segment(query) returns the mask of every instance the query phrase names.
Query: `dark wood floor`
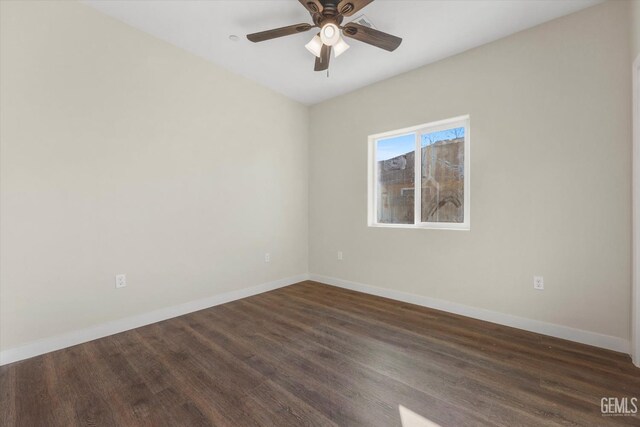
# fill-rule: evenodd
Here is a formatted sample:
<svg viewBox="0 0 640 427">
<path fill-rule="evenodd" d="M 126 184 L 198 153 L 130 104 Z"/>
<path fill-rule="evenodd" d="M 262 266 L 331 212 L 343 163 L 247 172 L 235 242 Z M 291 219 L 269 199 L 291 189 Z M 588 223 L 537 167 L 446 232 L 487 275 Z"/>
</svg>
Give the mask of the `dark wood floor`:
<svg viewBox="0 0 640 427">
<path fill-rule="evenodd" d="M 507 426 L 580 425 L 640 425 L 640 417 L 602 417 L 600 410 L 601 397 L 640 397 L 640 369 L 634 367 L 625 355 L 312 282 L 305 282 L 16 363 L 0 368 L 0 414 L 2 426 L 138 426 L 259 425 L 276 426 L 325 425 L 400 426 L 399 405 L 443 426 L 498 425 Z"/>
</svg>

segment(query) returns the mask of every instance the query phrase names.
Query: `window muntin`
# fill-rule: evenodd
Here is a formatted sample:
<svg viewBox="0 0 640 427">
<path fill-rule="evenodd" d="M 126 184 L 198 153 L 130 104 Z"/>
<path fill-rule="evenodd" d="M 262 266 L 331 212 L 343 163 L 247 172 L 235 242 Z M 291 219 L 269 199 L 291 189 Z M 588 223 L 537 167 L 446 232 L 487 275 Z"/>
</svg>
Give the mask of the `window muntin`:
<svg viewBox="0 0 640 427">
<path fill-rule="evenodd" d="M 470 197 L 469 192 L 469 116 L 456 118 L 372 136 L 369 137 L 369 226 L 458 229 L 469 230 Z"/>
</svg>

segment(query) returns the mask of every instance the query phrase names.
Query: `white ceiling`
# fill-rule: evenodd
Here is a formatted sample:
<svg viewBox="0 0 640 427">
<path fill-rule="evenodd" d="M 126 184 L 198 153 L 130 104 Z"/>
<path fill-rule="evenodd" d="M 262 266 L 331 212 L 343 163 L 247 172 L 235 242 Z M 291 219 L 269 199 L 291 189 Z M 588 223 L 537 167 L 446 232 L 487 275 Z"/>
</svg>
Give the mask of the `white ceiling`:
<svg viewBox="0 0 640 427">
<path fill-rule="evenodd" d="M 311 22 L 309 15 L 297 0 L 215 0 L 211 1 L 175 0 L 171 1 L 135 0 L 83 0 L 89 5 L 132 26 L 213 62 L 231 71 L 246 77 L 305 104 L 313 104 L 461 52 L 601 2 L 601 0 L 468 0 L 464 1 L 430 0 L 376 0 L 362 11 L 377 29 L 402 37 L 404 42 L 396 51 L 391 53 L 351 39 L 346 40 L 352 47 L 338 59 L 331 58 L 329 79 L 326 72 L 313 72 L 314 57 L 303 47 L 313 36 L 313 31 L 254 44 L 243 37 L 248 33 L 304 22 Z M 241 36 L 239 41 L 234 42 L 229 39 L 230 34 Z"/>
</svg>

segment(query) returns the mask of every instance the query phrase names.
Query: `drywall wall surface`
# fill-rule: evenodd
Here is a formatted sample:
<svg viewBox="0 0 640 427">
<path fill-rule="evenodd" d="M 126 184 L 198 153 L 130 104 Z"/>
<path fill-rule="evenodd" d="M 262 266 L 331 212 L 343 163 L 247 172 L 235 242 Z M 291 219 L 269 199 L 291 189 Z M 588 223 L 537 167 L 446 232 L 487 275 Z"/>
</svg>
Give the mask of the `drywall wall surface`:
<svg viewBox="0 0 640 427">
<path fill-rule="evenodd" d="M 1 7 L 0 59 L 1 225 L 0 342 L 2 351 L 42 338 L 308 272 L 308 195 L 308 108 L 76 2 L 2 2 Z M 126 273 L 128 287 L 115 289 L 114 275 Z M 265 263 L 265 253 L 270 253 L 270 263 Z"/>
<path fill-rule="evenodd" d="M 631 273 L 631 83 L 629 60 L 629 36 L 628 3 L 615 1 L 601 4 L 320 104 L 311 108 L 310 179 L 310 273 L 472 306 L 629 340 Z M 374 228 L 367 227 L 367 136 L 467 114 L 471 117 L 471 231 Z M 544 276 L 545 291 L 533 290 L 533 276 Z M 343 261 L 337 260 L 337 251 L 343 251 Z"/>
<path fill-rule="evenodd" d="M 631 14 L 630 12 L 631 23 L 632 49 L 631 47 L 632 56 L 632 60 L 635 60 L 640 54 L 640 0 L 631 0 Z"/>
</svg>

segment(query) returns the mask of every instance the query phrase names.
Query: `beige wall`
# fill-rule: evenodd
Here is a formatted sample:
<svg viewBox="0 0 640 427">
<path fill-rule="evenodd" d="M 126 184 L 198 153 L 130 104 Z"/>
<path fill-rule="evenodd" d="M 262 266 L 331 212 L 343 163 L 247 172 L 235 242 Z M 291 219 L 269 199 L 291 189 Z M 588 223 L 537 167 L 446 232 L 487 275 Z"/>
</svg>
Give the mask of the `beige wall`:
<svg viewBox="0 0 640 427">
<path fill-rule="evenodd" d="M 632 61 L 640 55 L 640 0 L 631 0 L 631 15 L 630 13 L 631 21 L 632 45 Z"/>
<path fill-rule="evenodd" d="M 630 319 L 631 231 L 631 77 L 628 57 L 629 43 L 628 4 L 614 1 L 599 5 L 329 101 L 311 108 L 310 183 L 310 272 L 416 294 L 628 339 Z M 367 228 L 367 135 L 465 114 L 471 116 L 471 231 L 453 231 Z M 544 275 L 546 288 L 543 292 L 533 290 L 533 275 Z M 336 251 L 344 251 L 344 261 L 337 261 Z"/>
<path fill-rule="evenodd" d="M 307 272 L 307 208 L 308 108 L 301 105 L 103 15 L 86 6 L 70 2 L 1 2 L 0 16 L 1 168 L 0 348 L 4 350 L 38 339 L 184 302 Z M 114 289 L 114 274 L 127 273 L 128 288 Z M 264 263 L 264 252 L 271 252 L 271 264 Z"/>
</svg>

